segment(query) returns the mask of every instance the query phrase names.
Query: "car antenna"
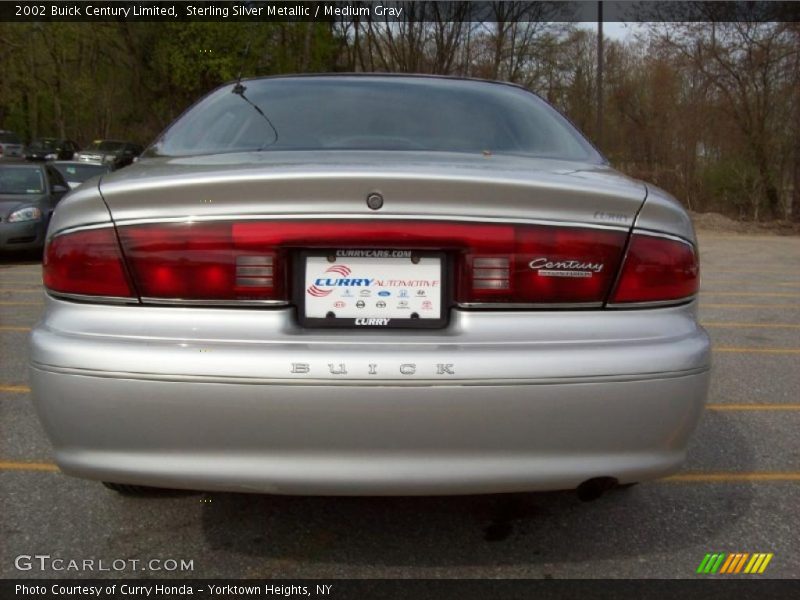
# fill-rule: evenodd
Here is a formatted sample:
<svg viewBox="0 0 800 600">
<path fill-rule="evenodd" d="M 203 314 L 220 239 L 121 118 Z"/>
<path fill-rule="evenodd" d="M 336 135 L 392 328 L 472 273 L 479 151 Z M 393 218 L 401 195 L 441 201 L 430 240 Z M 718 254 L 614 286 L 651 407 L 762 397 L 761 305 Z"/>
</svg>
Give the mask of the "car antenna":
<svg viewBox="0 0 800 600">
<path fill-rule="evenodd" d="M 247 88 L 241 83 L 245 62 L 250 50 L 252 39 L 252 34 L 248 40 L 248 41 L 242 56 L 242 60 L 236 82 L 232 90 L 232 93 L 239 95 L 242 99 L 252 106 L 266 121 L 274 133 L 275 138 L 271 145 L 277 143 L 279 136 L 278 132 L 274 125 L 267 115 L 262 111 L 260 107 L 255 104 L 246 97 L 244 93 Z"/>
<path fill-rule="evenodd" d="M 243 97 L 244 92 L 247 88 L 241 84 L 245 62 L 249 54 L 252 38 L 248 39 L 248 40 L 244 51 L 242 55 L 242 60 L 239 71 L 236 83 L 233 88 L 232 92 L 239 95 Z"/>
</svg>

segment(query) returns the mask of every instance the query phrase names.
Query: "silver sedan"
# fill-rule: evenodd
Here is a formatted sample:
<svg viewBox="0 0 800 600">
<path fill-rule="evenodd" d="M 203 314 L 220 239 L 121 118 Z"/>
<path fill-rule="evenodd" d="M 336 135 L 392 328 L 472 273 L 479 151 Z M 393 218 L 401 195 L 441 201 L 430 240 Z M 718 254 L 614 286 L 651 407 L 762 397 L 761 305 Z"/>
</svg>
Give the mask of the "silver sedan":
<svg viewBox="0 0 800 600">
<path fill-rule="evenodd" d="M 46 312 L 31 336 L 31 380 L 37 409 L 62 471 L 130 492 L 145 486 L 287 494 L 463 494 L 578 488 L 587 498 L 611 486 L 665 476 L 679 468 L 706 399 L 710 358 L 709 339 L 696 320 L 699 275 L 695 236 L 689 217 L 678 202 L 658 188 L 618 173 L 552 106 L 522 88 L 503 83 L 431 77 L 334 75 L 249 79 L 220 87 L 189 109 L 132 166 L 72 192 L 58 207 L 49 226 L 44 267 Z"/>
</svg>

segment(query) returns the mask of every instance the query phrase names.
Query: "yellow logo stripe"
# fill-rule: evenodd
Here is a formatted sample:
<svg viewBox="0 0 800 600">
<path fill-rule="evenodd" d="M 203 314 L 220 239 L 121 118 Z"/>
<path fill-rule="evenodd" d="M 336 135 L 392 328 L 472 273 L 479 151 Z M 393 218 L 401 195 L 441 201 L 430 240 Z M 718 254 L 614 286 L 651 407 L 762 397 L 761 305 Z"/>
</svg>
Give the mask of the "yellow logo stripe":
<svg viewBox="0 0 800 600">
<path fill-rule="evenodd" d="M 768 553 L 765 558 L 758 571 L 759 574 L 763 573 L 769 563 L 774 555 L 773 553 Z"/>
<path fill-rule="evenodd" d="M 765 555 L 761 553 L 754 554 L 744 570 L 744 573 L 748 574 L 752 572 L 756 569 L 763 559 Z"/>
</svg>

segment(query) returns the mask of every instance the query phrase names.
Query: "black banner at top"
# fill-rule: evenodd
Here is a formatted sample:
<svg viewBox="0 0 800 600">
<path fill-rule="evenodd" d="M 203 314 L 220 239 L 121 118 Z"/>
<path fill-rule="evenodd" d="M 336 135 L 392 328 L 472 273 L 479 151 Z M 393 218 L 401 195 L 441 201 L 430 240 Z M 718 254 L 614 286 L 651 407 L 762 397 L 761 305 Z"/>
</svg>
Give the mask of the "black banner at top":
<svg viewBox="0 0 800 600">
<path fill-rule="evenodd" d="M 727 22 L 746 21 L 755 22 L 800 21 L 800 1 L 684 1 L 666 2 L 653 0 L 633 1 L 519 1 L 355 1 L 351 2 L 273 1 L 203 1 L 185 0 L 163 1 L 12 1 L 0 2 L 0 22 L 93 22 L 114 21 L 153 22 L 226 21 L 237 22 L 258 21 L 335 22 L 339 21 L 422 22 L 462 21 L 483 22 L 537 21 L 558 22 L 596 22 L 602 3 L 602 20 L 606 22 Z"/>
</svg>

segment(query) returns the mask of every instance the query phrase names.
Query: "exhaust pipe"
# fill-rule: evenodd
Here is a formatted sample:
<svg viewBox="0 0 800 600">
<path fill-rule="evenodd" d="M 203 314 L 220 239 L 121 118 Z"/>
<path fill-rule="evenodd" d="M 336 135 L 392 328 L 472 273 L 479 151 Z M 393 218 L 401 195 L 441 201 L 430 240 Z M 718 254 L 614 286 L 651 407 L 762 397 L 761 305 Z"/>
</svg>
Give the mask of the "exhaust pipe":
<svg viewBox="0 0 800 600">
<path fill-rule="evenodd" d="M 618 486 L 618 480 L 613 477 L 598 477 L 586 480 L 579 485 L 576 490 L 579 499 L 583 502 L 589 502 L 600 498 L 605 492 Z"/>
</svg>

